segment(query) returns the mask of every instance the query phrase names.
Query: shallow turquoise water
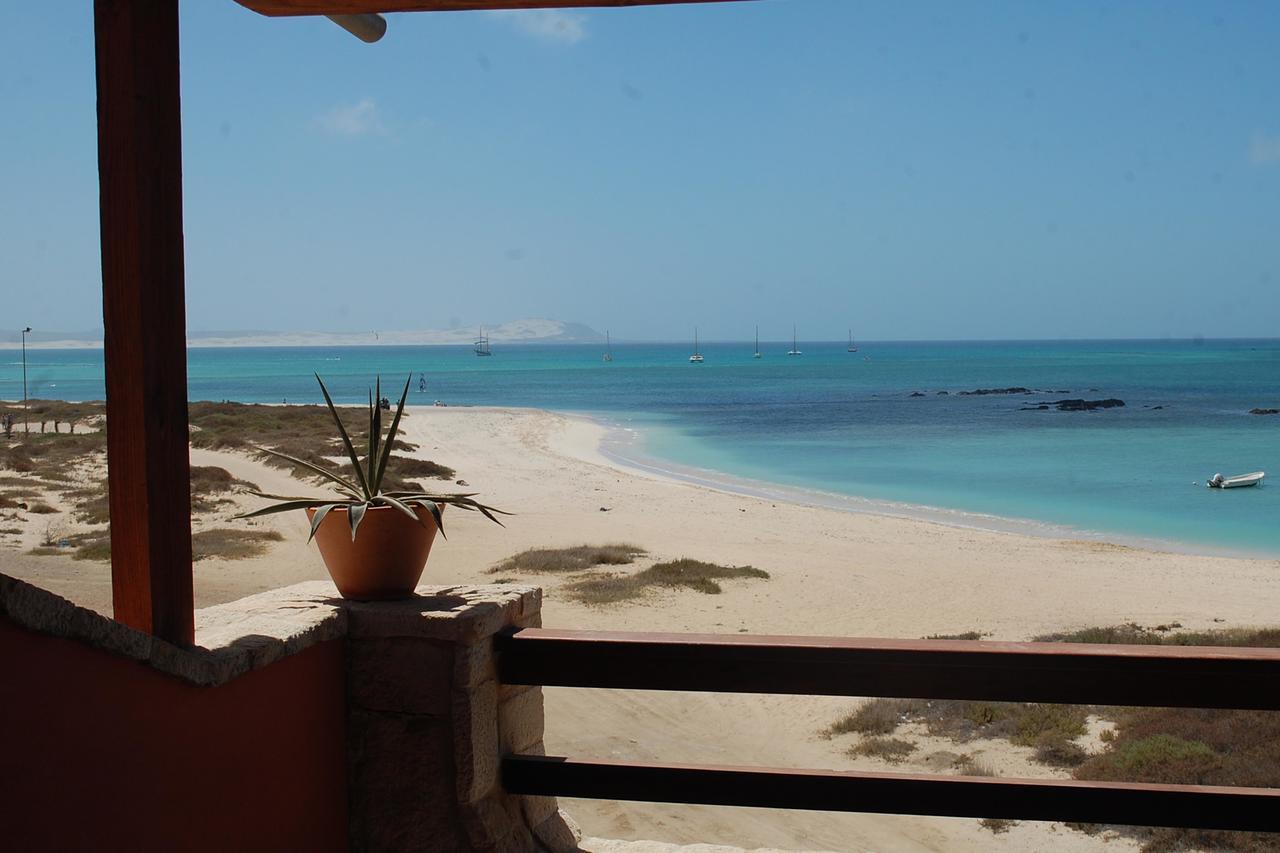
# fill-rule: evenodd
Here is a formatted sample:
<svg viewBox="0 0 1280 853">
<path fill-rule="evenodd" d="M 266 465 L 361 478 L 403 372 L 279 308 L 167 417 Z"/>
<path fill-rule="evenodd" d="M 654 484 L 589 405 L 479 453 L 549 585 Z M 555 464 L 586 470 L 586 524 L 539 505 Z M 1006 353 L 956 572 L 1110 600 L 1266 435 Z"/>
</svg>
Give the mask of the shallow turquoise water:
<svg viewBox="0 0 1280 853">
<path fill-rule="evenodd" d="M 1253 407 L 1280 407 L 1280 340 L 1186 342 L 867 343 L 850 355 L 842 342 L 799 342 L 804 356 L 786 357 L 790 342 L 762 344 L 764 359 L 752 359 L 750 344 L 706 344 L 704 365 L 690 365 L 684 345 L 614 345 L 614 362 L 603 363 L 599 346 L 497 346 L 492 358 L 477 358 L 465 347 L 428 347 L 192 349 L 188 358 L 191 398 L 266 402 L 319 400 L 312 373 L 319 370 L 339 399 L 359 401 L 373 375 L 414 376 L 412 402 L 530 406 L 584 413 L 643 428 L 645 453 L 677 464 L 802 488 L 1037 521 L 1105 535 L 1163 540 L 1216 549 L 1280 556 L 1280 416 L 1249 416 Z M 86 400 L 103 396 L 100 351 L 29 351 L 30 396 Z M 1259 469 L 1273 471 L 1273 485 L 1224 493 L 1202 487 L 1213 472 L 1236 473 Z M 1126 407 L 1097 412 L 1021 411 L 1028 404 L 1073 397 L 1124 399 Z M 0 398 L 21 398 L 21 368 L 16 352 L 0 354 Z M 1056 393 L 961 397 L 959 391 L 1014 385 Z M 420 372 L 429 384 L 425 394 L 416 390 Z"/>
</svg>

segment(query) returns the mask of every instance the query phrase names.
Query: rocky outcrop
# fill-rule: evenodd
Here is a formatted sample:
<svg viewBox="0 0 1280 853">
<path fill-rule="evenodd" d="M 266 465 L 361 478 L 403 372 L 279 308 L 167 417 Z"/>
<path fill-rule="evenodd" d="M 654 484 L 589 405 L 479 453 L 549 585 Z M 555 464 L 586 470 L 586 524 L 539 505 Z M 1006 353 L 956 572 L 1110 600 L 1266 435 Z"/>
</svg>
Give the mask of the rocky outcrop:
<svg viewBox="0 0 1280 853">
<path fill-rule="evenodd" d="M 1032 390 L 1024 387 L 1011 387 L 1000 389 L 977 389 L 970 391 L 965 391 L 957 392 L 961 396 L 975 396 L 998 395 L 1025 394 L 1036 393 Z"/>
<path fill-rule="evenodd" d="M 1056 406 L 1059 411 L 1095 411 L 1101 409 L 1124 407 L 1125 401 L 1114 398 L 1099 400 L 1069 399 L 1054 401 L 1050 404 Z"/>
<path fill-rule="evenodd" d="M 1257 415 L 1275 415 L 1280 414 L 1280 409 L 1272 408 L 1255 408 L 1250 410 L 1250 414 Z"/>
</svg>

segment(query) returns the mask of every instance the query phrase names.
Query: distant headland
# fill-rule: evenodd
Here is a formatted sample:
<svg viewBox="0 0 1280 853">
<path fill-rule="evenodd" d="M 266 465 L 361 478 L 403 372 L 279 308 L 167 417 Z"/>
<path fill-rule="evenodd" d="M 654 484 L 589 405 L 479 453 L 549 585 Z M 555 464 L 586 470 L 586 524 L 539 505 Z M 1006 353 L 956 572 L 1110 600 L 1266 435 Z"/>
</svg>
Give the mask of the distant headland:
<svg viewBox="0 0 1280 853">
<path fill-rule="evenodd" d="M 187 336 L 189 347 L 311 347 L 449 345 L 471 345 L 479 331 L 478 326 L 428 330 L 374 330 L 351 333 L 304 331 L 295 332 L 246 330 L 236 331 L 190 331 Z M 547 344 L 604 342 L 605 336 L 584 324 L 537 318 L 529 318 L 484 327 L 484 334 L 494 343 L 512 343 Z M 28 349 L 95 349 L 103 346 L 102 331 L 84 332 L 30 332 L 25 339 Z M 0 349 L 18 349 L 22 343 L 19 330 L 0 330 Z"/>
</svg>

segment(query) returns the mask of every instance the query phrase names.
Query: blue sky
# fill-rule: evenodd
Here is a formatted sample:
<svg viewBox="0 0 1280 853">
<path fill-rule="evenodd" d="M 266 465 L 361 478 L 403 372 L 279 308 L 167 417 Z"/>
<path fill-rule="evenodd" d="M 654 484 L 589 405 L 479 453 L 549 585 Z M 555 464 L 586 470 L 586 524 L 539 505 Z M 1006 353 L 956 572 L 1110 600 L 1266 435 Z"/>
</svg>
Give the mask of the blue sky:
<svg viewBox="0 0 1280 853">
<path fill-rule="evenodd" d="M 1276 336 L 1280 296 L 1280 4 L 1265 2 L 910 3 L 786 0 L 645 9 L 397 15 L 382 43 L 366 46 L 323 19 L 264 19 L 227 0 L 187 0 L 181 5 L 188 305 L 190 329 L 343 330 L 466 327 L 538 315 L 587 323 L 622 339 L 684 339 L 696 323 L 706 338 L 788 337 L 793 320 L 806 338 L 841 338 L 851 324 L 864 339 L 1218 336 Z M 13 5 L 0 32 L 0 281 L 0 329 L 80 330 L 100 327 L 92 20 L 87 1 Z"/>
</svg>

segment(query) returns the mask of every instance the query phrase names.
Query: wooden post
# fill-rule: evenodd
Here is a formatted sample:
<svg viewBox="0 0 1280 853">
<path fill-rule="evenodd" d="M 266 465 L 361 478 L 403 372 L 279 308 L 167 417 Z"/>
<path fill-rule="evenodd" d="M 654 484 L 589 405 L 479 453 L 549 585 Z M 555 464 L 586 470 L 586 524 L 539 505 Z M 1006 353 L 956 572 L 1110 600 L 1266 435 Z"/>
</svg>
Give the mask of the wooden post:
<svg viewBox="0 0 1280 853">
<path fill-rule="evenodd" d="M 114 616 L 121 622 L 175 643 L 191 644 L 194 638 L 191 548 L 181 172 L 178 0 L 95 0 L 101 233 Z"/>
</svg>

